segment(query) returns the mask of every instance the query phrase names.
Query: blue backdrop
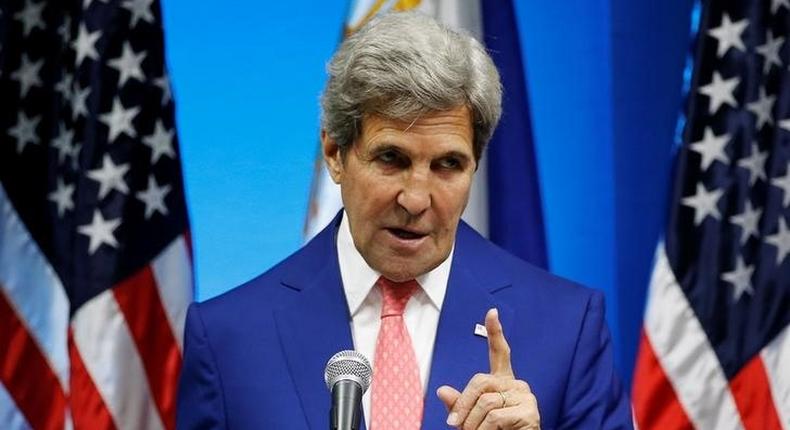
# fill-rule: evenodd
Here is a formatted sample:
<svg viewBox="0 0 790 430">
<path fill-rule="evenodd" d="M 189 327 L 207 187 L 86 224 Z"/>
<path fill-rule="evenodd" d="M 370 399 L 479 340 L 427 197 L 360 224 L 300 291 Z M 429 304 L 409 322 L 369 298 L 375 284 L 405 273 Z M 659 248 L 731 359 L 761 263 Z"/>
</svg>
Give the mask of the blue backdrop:
<svg viewBox="0 0 790 430">
<path fill-rule="evenodd" d="M 606 292 L 608 317 L 614 335 L 618 366 L 626 382 L 630 379 L 654 248 L 663 226 L 671 147 L 680 101 L 683 62 L 687 47 L 691 0 L 672 2 L 634 2 L 623 0 L 595 0 L 558 2 L 516 1 L 530 99 L 551 269 L 555 272 Z M 195 251 L 199 300 L 210 298 L 264 271 L 300 246 L 318 134 L 318 97 L 325 79 L 324 66 L 336 46 L 348 6 L 346 0 L 291 3 L 239 0 L 218 8 L 216 3 L 163 0 L 168 56 L 176 100 L 178 123 Z"/>
</svg>

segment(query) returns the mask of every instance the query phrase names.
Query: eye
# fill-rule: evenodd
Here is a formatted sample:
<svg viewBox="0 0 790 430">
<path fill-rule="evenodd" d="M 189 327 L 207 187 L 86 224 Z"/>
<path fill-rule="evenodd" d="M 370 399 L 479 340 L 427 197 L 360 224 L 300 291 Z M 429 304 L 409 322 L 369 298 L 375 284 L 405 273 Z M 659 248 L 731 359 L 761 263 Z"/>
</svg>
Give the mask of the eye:
<svg viewBox="0 0 790 430">
<path fill-rule="evenodd" d="M 439 168 L 449 170 L 456 170 L 462 168 L 462 163 L 458 158 L 454 157 L 445 157 L 438 160 L 436 164 Z"/>
<path fill-rule="evenodd" d="M 386 167 L 393 167 L 398 168 L 405 167 L 410 163 L 407 157 L 399 151 L 392 149 L 386 149 L 376 154 L 374 160 L 379 163 Z"/>
<path fill-rule="evenodd" d="M 398 154 L 392 150 L 387 150 L 378 154 L 377 159 L 382 162 L 386 164 L 393 164 L 397 162 L 399 158 Z"/>
</svg>

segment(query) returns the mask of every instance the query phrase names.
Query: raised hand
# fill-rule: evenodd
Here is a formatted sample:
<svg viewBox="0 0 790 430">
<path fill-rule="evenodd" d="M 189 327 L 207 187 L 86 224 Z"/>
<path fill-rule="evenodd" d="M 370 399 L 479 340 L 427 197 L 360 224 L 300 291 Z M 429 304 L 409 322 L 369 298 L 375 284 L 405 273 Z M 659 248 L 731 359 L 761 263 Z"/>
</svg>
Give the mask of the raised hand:
<svg viewBox="0 0 790 430">
<path fill-rule="evenodd" d="M 490 373 L 479 373 L 473 376 L 462 392 L 446 385 L 439 388 L 437 394 L 449 411 L 447 422 L 448 425 L 466 430 L 479 429 L 506 429 L 531 430 L 540 428 L 540 420 L 536 398 L 526 382 L 516 379 L 512 369 L 509 346 L 504 334 L 496 309 L 491 309 L 486 313 L 485 324 L 488 337 Z"/>
</svg>

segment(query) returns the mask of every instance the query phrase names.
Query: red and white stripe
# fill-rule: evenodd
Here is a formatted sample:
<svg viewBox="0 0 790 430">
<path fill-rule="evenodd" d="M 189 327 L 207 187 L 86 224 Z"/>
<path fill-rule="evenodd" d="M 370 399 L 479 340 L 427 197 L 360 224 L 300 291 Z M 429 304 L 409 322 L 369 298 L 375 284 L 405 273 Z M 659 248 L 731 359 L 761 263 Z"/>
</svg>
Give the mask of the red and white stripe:
<svg viewBox="0 0 790 430">
<path fill-rule="evenodd" d="M 5 427 L 11 429 L 25 429 L 29 427 L 25 418 L 22 414 L 20 410 L 16 407 L 15 402 L 7 391 L 4 385 L 0 383 L 0 421 Z"/>
<path fill-rule="evenodd" d="M 193 285 L 192 260 L 188 237 L 180 236 L 173 242 L 156 258 L 151 265 L 161 301 L 162 301 L 171 331 L 179 335 L 175 337 L 180 352 L 183 346 L 182 340 L 187 309 L 193 298 Z"/>
<path fill-rule="evenodd" d="M 641 430 L 690 428 L 711 429 L 790 429 L 787 406 L 790 401 L 787 372 L 790 367 L 790 344 L 786 330 L 741 370 L 732 381 L 728 381 L 702 327 L 681 288 L 670 266 L 662 242 L 658 248 L 655 265 L 649 291 L 643 332 L 634 377 L 633 399 L 636 422 Z"/>
<path fill-rule="evenodd" d="M 0 186 L 0 339 L 0 383 L 0 421 L 3 429 L 43 428 L 50 429 L 75 428 L 121 428 L 174 429 L 177 381 L 181 364 L 182 335 L 186 309 L 192 299 L 192 271 L 187 239 L 179 237 L 148 265 L 127 279 L 84 304 L 69 321 L 69 303 L 62 284 L 11 205 L 4 191 Z"/>
<path fill-rule="evenodd" d="M 0 380 L 3 386 L 3 393 L 0 397 L 0 412 L 10 420 L 3 423 L 4 428 L 63 428 L 65 424 L 65 414 L 69 381 L 69 365 L 67 347 L 67 333 L 69 309 L 68 300 L 62 284 L 11 205 L 4 188 L 0 186 L 0 271 L 0 343 L 3 347 L 0 357 Z"/>
<path fill-rule="evenodd" d="M 772 395 L 780 420 L 786 429 L 790 427 L 790 327 L 786 327 L 782 333 L 760 352 L 760 356 L 763 362 L 768 378 Z"/>
</svg>

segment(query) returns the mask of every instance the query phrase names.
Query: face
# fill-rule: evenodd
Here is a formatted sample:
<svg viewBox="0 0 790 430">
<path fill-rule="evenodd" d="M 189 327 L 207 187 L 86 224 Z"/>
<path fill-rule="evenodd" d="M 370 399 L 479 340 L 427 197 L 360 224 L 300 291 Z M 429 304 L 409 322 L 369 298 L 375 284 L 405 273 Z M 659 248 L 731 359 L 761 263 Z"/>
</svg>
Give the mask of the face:
<svg viewBox="0 0 790 430">
<path fill-rule="evenodd" d="M 322 150 L 333 180 L 340 185 L 343 203 L 349 220 L 351 232 L 356 248 L 371 267 L 393 281 L 405 281 L 426 273 L 439 265 L 450 254 L 460 217 L 467 203 L 476 163 L 473 154 L 473 133 L 469 111 L 465 106 L 453 110 L 427 114 L 412 123 L 371 116 L 365 118 L 362 123 L 362 133 L 346 154 L 342 155 L 334 141 L 322 131 Z"/>
</svg>

